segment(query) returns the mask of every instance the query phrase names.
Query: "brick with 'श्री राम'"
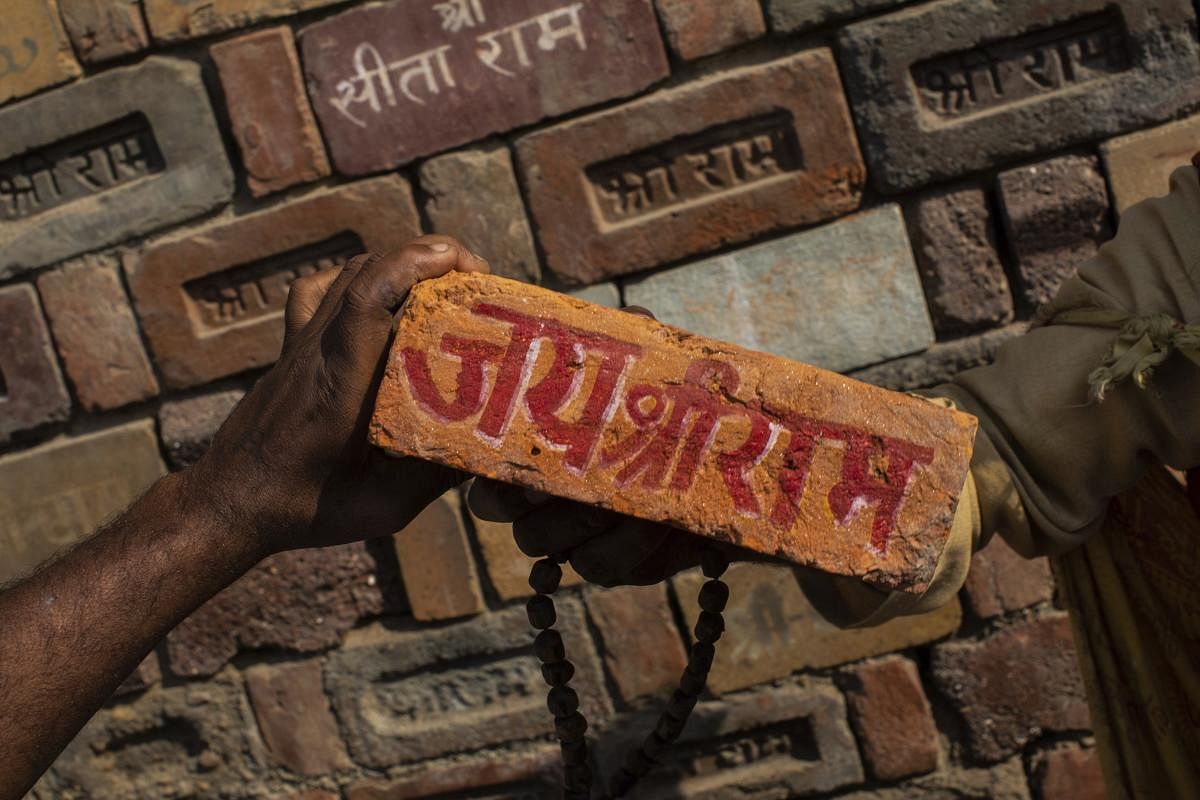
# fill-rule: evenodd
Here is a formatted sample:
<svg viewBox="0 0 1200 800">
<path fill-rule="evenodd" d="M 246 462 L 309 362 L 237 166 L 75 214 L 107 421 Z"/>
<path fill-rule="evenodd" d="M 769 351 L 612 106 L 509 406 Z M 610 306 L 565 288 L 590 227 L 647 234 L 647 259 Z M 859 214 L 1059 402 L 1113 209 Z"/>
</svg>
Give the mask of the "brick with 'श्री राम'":
<svg viewBox="0 0 1200 800">
<path fill-rule="evenodd" d="M 392 454 L 420 457 L 519 485 L 677 527 L 837 574 L 856 576 L 880 588 L 923 591 L 946 541 L 967 470 L 976 423 L 970 416 L 799 363 L 697 336 L 639 316 L 594 306 L 560 294 L 494 276 L 454 273 L 416 285 L 402 311 L 371 427 L 371 441 Z"/>
</svg>

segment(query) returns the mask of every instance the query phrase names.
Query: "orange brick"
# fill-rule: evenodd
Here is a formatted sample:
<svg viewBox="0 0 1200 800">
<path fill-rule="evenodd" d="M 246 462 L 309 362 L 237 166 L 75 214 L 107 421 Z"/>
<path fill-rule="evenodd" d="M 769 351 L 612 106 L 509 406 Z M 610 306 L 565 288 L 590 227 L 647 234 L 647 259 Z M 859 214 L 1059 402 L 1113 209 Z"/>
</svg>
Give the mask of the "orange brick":
<svg viewBox="0 0 1200 800">
<path fill-rule="evenodd" d="M 570 499 L 661 522 L 831 572 L 859 577 L 879 587 L 919 591 L 926 588 L 948 533 L 967 469 L 976 423 L 970 416 L 785 359 L 710 340 L 656 322 L 499 277 L 456 273 L 415 286 L 403 311 L 371 427 L 372 441 L 393 454 L 417 456 Z"/>
</svg>

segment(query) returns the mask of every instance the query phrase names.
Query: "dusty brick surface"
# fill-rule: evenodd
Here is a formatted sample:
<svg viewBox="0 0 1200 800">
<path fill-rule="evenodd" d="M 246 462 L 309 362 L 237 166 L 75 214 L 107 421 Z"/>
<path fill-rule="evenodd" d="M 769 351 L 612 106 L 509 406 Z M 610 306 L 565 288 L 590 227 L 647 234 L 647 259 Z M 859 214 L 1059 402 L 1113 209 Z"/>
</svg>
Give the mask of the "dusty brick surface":
<svg viewBox="0 0 1200 800">
<path fill-rule="evenodd" d="M 3 413 L 0 417 L 0 444 L 6 444 L 13 434 L 48 423 L 62 421 L 68 417 L 71 404 L 51 342 L 34 287 L 25 283 L 0 288 L 0 364 L 0 391 L 4 404 Z"/>
<path fill-rule="evenodd" d="M 520 0 L 463 7 L 450 19 L 429 5 L 416 11 L 411 3 L 394 1 L 354 8 L 314 24 L 300 31 L 300 45 L 310 94 L 338 172 L 354 175 L 385 169 L 500 132 L 611 99 L 631 95 L 667 75 L 667 63 L 651 0 L 625 0 L 564 4 L 556 0 Z"/>
<path fill-rule="evenodd" d="M 252 797 L 264 779 L 262 744 L 252 735 L 253 723 L 238 677 L 233 673 L 224 673 L 211 681 L 151 689 L 133 700 L 99 712 L 64 751 L 39 787 L 43 797 L 59 800 L 127 800 L 131 798 L 164 798 L 219 797 L 233 799 Z"/>
<path fill-rule="evenodd" d="M 162 676 L 159 658 L 157 652 L 151 652 L 142 661 L 134 671 L 122 683 L 115 692 L 115 697 L 143 691 L 158 683 Z"/>
<path fill-rule="evenodd" d="M 1200 116 L 1194 116 L 1180 121 L 1114 139 L 1104 144 L 1101 150 L 1117 212 L 1123 212 L 1136 203 L 1148 198 L 1164 196 L 1168 193 L 1170 175 L 1178 168 L 1189 164 L 1193 155 L 1200 150 Z"/>
<path fill-rule="evenodd" d="M 692 84 L 656 93 L 623 106 L 531 134 L 517 141 L 517 152 L 547 266 L 568 280 L 585 284 L 736 243 L 778 228 L 814 223 L 851 211 L 859 205 L 865 174 L 834 60 L 828 50 L 813 50 L 765 64 L 718 73 Z"/>
<path fill-rule="evenodd" d="M 1052 599 L 1053 587 L 1050 565 L 1046 558 L 1026 559 L 1014 552 L 1000 536 L 996 534 L 987 546 L 973 555 L 964 590 L 965 597 L 973 612 L 981 618 L 987 618 L 1022 609 Z"/>
<path fill-rule="evenodd" d="M 905 4 L 909 0 L 765 0 L 766 11 L 773 31 L 783 33 L 793 33 L 820 26 L 832 22 L 870 13 L 882 11 Z"/>
<path fill-rule="evenodd" d="M 916 665 L 908 659 L 893 657 L 879 661 L 869 662 L 849 670 L 846 675 L 846 698 L 854 728 L 862 747 L 864 758 L 871 773 L 878 780 L 893 781 L 910 776 L 931 772 L 937 768 L 939 757 L 939 734 Z"/>
<path fill-rule="evenodd" d="M 207 450 L 216 432 L 244 395 L 242 390 L 229 390 L 185 399 L 165 402 L 161 407 L 158 415 L 161 439 L 166 450 L 168 460 L 174 469 L 182 469 L 195 463 Z"/>
<path fill-rule="evenodd" d="M 241 650 L 274 650 L 305 653 L 315 652 L 338 646 L 344 633 L 365 617 L 403 610 L 394 569 L 374 556 L 367 544 L 359 543 L 330 548 L 283 552 L 265 560 L 232 585 L 215 596 L 176 627 L 167 637 L 168 666 L 175 675 L 197 677 L 215 674 Z"/>
<path fill-rule="evenodd" d="M 118 272 L 118 262 L 114 257 L 98 256 L 84 258 L 39 276 L 37 284 L 59 354 L 82 407 L 89 411 L 112 409 L 158 395 L 159 387 L 142 343 L 136 322 Z"/>
<path fill-rule="evenodd" d="M 766 32 L 766 24 L 758 0 L 732 0 L 726 3 L 715 0 L 654 0 L 671 50 L 681 59 L 691 60 L 719 52 L 760 37 Z"/>
<path fill-rule="evenodd" d="M 63 22 L 79 59 L 90 64 L 136 53 L 149 47 L 149 36 L 142 16 L 140 0 L 57 0 Z"/>
<path fill-rule="evenodd" d="M 980 188 L 968 187 L 936 191 L 923 197 L 915 204 L 912 217 L 913 245 L 934 326 L 941 334 L 961 334 L 1010 322 L 1014 312 L 1011 291 L 997 247 L 995 228 L 985 192 Z"/>
<path fill-rule="evenodd" d="M 351 784 L 346 790 L 346 800 L 415 800 L 432 797 L 510 798 L 514 800 L 536 800 L 558 796 L 562 792 L 559 748 L 551 746 L 513 752 L 509 751 L 486 753 L 479 757 L 417 767 L 392 780 L 369 780 Z"/>
<path fill-rule="evenodd" d="M 60 437 L 44 445 L 0 458 L 0 539 L 0 551 L 4 556 L 0 572 L 0 585 L 30 570 L 55 553 L 92 533 L 101 523 L 136 499 L 148 486 L 165 473 L 151 420 L 142 420 L 75 437 Z"/>
<path fill-rule="evenodd" d="M 1015 757 L 992 768 L 971 768 L 950 764 L 946 769 L 893 786 L 879 786 L 838 796 L 838 800 L 1032 800 L 1024 768 L 1020 757 Z"/>
<path fill-rule="evenodd" d="M 535 560 L 523 554 L 515 543 L 511 524 L 492 522 L 480 519 L 472 514 L 471 521 L 483 557 L 487 575 L 499 598 L 503 601 L 525 598 L 534 595 L 528 581 L 530 572 Z M 564 564 L 560 587 L 565 588 L 579 584 L 583 580 L 568 564 Z"/>
<path fill-rule="evenodd" d="M 996 762 L 1015 754 L 1029 741 L 1048 731 L 1055 732 L 1090 729 L 1089 714 L 1068 617 L 1064 614 L 1023 621 L 1002 629 L 981 641 L 955 641 L 934 647 L 931 672 L 939 690 L 948 696 L 965 721 L 968 746 L 973 757 L 984 762 Z"/>
<path fill-rule="evenodd" d="M 808 366 L 694 336 L 637 315 L 586 305 L 569 297 L 494 276 L 456 273 L 415 286 L 399 318 L 395 348 L 389 358 L 370 430 L 372 442 L 390 452 L 428 458 L 478 474 L 687 529 L 884 586 L 916 591 L 926 584 L 945 539 L 965 472 L 975 420 L 911 397 L 890 394 Z M 495 363 L 498 376 L 485 388 L 482 376 L 487 363 Z M 870 471 L 882 461 L 887 464 L 885 481 Z M 570 390 L 577 380 L 591 385 L 588 393 Z M 812 388 L 801 397 L 793 390 L 798 384 Z"/>
<path fill-rule="evenodd" d="M 1009 340 L 1024 333 L 1028 327 L 1026 323 L 1017 323 L 984 333 L 934 345 L 922 353 L 898 359 L 849 373 L 851 378 L 897 391 L 907 391 L 935 386 L 949 381 L 962 371 L 991 363 L 999 347 Z"/>
<path fill-rule="evenodd" d="M 402 531 L 394 537 L 394 545 L 410 608 L 415 619 L 423 621 L 443 620 L 476 614 L 486 610 L 481 591 L 478 573 L 463 524 L 461 503 L 457 492 L 452 490 L 430 504 Z"/>
<path fill-rule="evenodd" d="M 801 669 L 821 669 L 946 638 L 958 629 L 962 612 L 957 600 L 925 615 L 899 618 L 873 628 L 840 629 L 826 621 L 804 596 L 790 568 L 741 563 L 732 566 L 722 579 L 730 586 L 731 594 L 725 617 L 726 633 L 718 646 L 708 685 L 710 690 L 719 695 L 781 678 Z M 688 599 L 696 597 L 704 578 L 697 570 L 678 574 L 672 581 L 690 630 L 696 623 L 700 609 Z"/>
<path fill-rule="evenodd" d="M 190 0 L 142 0 L 146 18 L 156 43 L 165 44 L 202 36 L 207 36 L 251 25 L 263 21 L 336 4 L 343 0 L 213 0 L 206 2 Z"/>
<path fill-rule="evenodd" d="M 478 750 L 491 745 L 543 736 L 552 730 L 552 719 L 546 707 L 546 687 L 538 661 L 529 648 L 534 636 L 523 607 L 515 607 L 454 625 L 431 628 L 391 631 L 378 626 L 366 629 L 326 660 L 325 685 L 332 698 L 344 739 L 355 761 L 370 768 L 410 763 L 440 755 Z M 581 709 L 592 724 L 602 724 L 612 710 L 604 690 L 602 669 L 588 636 L 581 602 L 560 597 L 557 603 L 560 630 L 576 672 L 571 685 L 581 697 Z"/>
<path fill-rule="evenodd" d="M 330 166 L 303 84 L 291 29 L 287 25 L 258 31 L 213 45 L 209 51 L 216 65 L 251 193 L 258 197 L 298 184 L 312 181 L 330 174 Z"/>
<path fill-rule="evenodd" d="M 337 725 L 322 687 L 322 669 L 320 660 L 315 659 L 296 663 L 256 666 L 245 673 L 246 688 L 258 727 L 268 751 L 274 760 L 293 772 L 303 775 L 316 776 L 352 766 L 338 735 Z"/>
<path fill-rule="evenodd" d="M 1159 122 L 1200 100 L 1200 42 L 1196 41 L 1194 9 L 1189 0 L 1071 0 L 1047 4 L 1041 0 L 1011 0 L 999 14 L 994 7 L 971 0 L 953 0 L 922 5 L 852 25 L 840 32 L 841 65 L 863 139 L 873 181 L 884 191 L 896 191 L 990 167 L 1011 160 Z"/>
<path fill-rule="evenodd" d="M 6 0 L 4 11 L 4 24 L 0 31 L 0 51 L 5 54 L 6 68 L 0 75 L 0 103 L 31 94 L 47 87 L 62 83 L 82 74 L 61 22 L 55 0 Z"/>
<path fill-rule="evenodd" d="M 105 246 L 195 217 L 229 200 L 234 181 L 197 63 L 153 56 L 133 66 L 114 69 L 0 109 L 0 175 L 7 190 L 0 195 L 0 278 Z"/>
<path fill-rule="evenodd" d="M 667 749 L 654 769 L 629 796 L 635 800 L 675 797 L 691 800 L 764 800 L 783 797 L 825 796 L 840 787 L 863 781 L 864 773 L 854 739 L 847 722 L 843 696 L 829 683 L 818 679 L 763 688 L 718 701 L 702 702 L 696 707 L 678 743 Z M 658 714 L 649 714 L 624 722 L 619 730 L 597 742 L 597 758 L 602 774 L 613 774 L 628 751 L 640 744 L 655 722 Z"/>
<path fill-rule="evenodd" d="M 623 699 L 629 701 L 650 694 L 667 695 L 676 688 L 687 662 L 682 640 L 669 606 L 665 583 L 652 586 L 632 586 L 586 592 L 585 600 L 589 616 L 599 632 L 599 645 L 607 668 L 614 680 Z"/>
<path fill-rule="evenodd" d="M 1040 800 L 1103 800 L 1107 797 L 1102 769 L 1097 751 L 1092 748 L 1059 748 L 1042 753 L 1035 762 L 1031 781 Z"/>
<path fill-rule="evenodd" d="M 420 184 L 427 196 L 424 207 L 435 232 L 452 235 L 489 261 L 494 274 L 537 283 L 540 276 L 540 268 L 532 234 L 513 168 L 512 159 L 506 146 L 493 144 L 482 148 L 448 154 L 423 162 L 420 171 Z"/>
<path fill-rule="evenodd" d="M 1009 244 L 1016 259 L 1020 294 L 1026 305 L 1037 306 L 1052 299 L 1062 281 L 1074 273 L 1083 262 L 1094 255 L 1100 245 L 1112 237 L 1113 232 L 1109 223 L 1107 186 L 1100 172 L 1098 160 L 1090 156 L 1068 156 L 1001 173 L 998 179 L 999 192 Z"/>
<path fill-rule="evenodd" d="M 419 223 L 408 183 L 398 176 L 386 176 L 316 192 L 284 204 L 157 241 L 125 264 L 136 308 L 155 359 L 169 387 L 187 387 L 271 363 L 278 357 L 283 337 L 282 317 L 290 284 L 298 277 L 338 266 L 368 250 L 397 249 L 419 234 Z"/>
<path fill-rule="evenodd" d="M 660 321 L 722 340 L 836 371 L 845 371 L 920 351 L 933 344 L 934 336 L 903 219 L 898 206 L 890 205 L 815 229 L 625 282 L 625 303 L 649 308 Z"/>
</svg>

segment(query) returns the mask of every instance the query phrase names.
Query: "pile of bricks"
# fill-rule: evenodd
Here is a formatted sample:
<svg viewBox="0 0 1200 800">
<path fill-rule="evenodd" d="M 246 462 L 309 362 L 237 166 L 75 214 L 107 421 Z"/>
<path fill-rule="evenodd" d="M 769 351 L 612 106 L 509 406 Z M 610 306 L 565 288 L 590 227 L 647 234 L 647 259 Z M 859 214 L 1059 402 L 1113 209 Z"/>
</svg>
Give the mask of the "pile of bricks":
<svg viewBox="0 0 1200 800">
<path fill-rule="evenodd" d="M 391 248 L 423 230 L 458 234 L 506 276 L 551 286 L 606 305 L 641 304 L 672 324 L 898 389 L 929 386 L 989 359 L 1140 197 L 1166 192 L 1166 175 L 1199 147 L 1200 47 L 1191 0 L 721 0 L 13 0 L 3 0 L 0 42 L 0 582 L 83 536 L 160 474 L 194 463 L 231 407 L 278 354 L 289 282 L 371 248 Z M 528 566 L 506 527 L 474 519 L 451 492 L 394 539 L 270 558 L 175 629 L 52 768 L 34 798 L 278 797 L 298 800 L 553 795 L 556 754 L 522 603 Z M 786 570 L 738 564 L 727 575 L 733 595 L 708 697 L 642 793 L 649 797 L 1057 798 L 1098 796 L 1098 770 L 1070 634 L 1045 562 L 1023 562 L 998 541 L 979 553 L 961 600 L 925 617 L 845 632 L 822 622 Z M 699 576 L 685 573 L 663 586 L 603 591 L 573 583 L 559 607 L 602 763 L 638 735 L 681 672 Z"/>
</svg>

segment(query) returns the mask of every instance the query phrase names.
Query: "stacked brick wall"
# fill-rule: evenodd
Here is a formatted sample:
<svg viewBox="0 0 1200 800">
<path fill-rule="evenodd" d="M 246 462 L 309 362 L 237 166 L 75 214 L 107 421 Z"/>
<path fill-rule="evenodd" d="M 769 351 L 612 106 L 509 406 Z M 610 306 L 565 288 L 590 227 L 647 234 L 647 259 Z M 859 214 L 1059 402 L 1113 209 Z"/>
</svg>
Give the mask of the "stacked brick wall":
<svg viewBox="0 0 1200 800">
<path fill-rule="evenodd" d="M 1200 145 L 1200 49 L 1192 0 L 760 0 L 210 0 L 4 0 L 0 35 L 0 583 L 78 540 L 158 476 L 194 463 L 229 410 L 277 356 L 289 282 L 369 248 L 391 248 L 422 230 L 459 234 L 506 276 L 546 284 L 607 305 L 643 304 L 667 322 L 902 389 L 930 386 L 990 359 L 1141 196 L 1165 193 L 1167 175 Z M 554 796 L 557 754 L 522 607 L 528 565 L 505 527 L 475 519 L 452 492 L 391 540 L 271 557 L 175 629 L 57 761 L 33 798 L 267 797 L 294 800 Z M 868 630 L 839 631 L 820 619 L 785 569 L 738 565 L 728 574 L 733 596 L 709 691 L 686 734 L 648 781 L 641 797 L 1098 798 L 1098 768 L 1069 629 L 1045 561 L 1022 561 L 998 539 L 978 554 L 961 597 L 941 611 Z M 700 577 L 684 573 L 661 587 L 600 590 L 570 579 L 559 608 L 603 766 L 645 727 L 679 675 Z"/>
</svg>

